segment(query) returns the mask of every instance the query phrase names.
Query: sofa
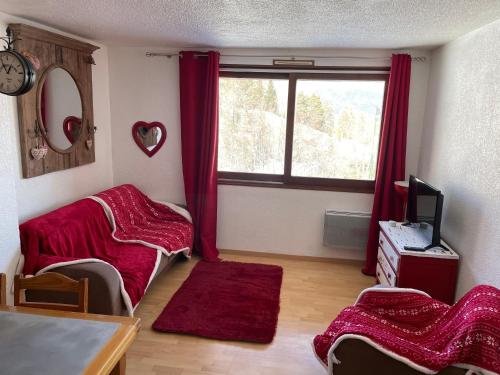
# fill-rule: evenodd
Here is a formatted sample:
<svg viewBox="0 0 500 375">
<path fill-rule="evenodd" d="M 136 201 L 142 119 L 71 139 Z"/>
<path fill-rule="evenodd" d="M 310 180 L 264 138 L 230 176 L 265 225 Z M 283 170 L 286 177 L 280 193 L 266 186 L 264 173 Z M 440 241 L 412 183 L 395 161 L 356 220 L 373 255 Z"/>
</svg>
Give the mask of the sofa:
<svg viewBox="0 0 500 375">
<path fill-rule="evenodd" d="M 382 374 L 415 375 L 424 373 L 431 374 L 451 375 L 500 373 L 500 362 L 495 344 L 500 341 L 500 290 L 490 285 L 477 285 L 451 306 L 431 297 L 423 291 L 412 289 L 384 287 L 372 287 L 362 291 L 354 305 L 347 307 L 333 320 L 324 333 L 317 335 L 313 341 L 313 350 L 320 362 L 327 368 L 330 375 Z"/>
<path fill-rule="evenodd" d="M 128 312 L 124 304 L 120 288 L 120 279 L 109 264 L 101 263 L 84 263 L 58 267 L 51 270 L 51 272 L 56 272 L 67 276 L 73 279 L 78 280 L 82 278 L 88 278 L 89 281 L 88 312 L 98 314 L 128 316 Z M 40 302 L 45 301 L 57 303 L 63 303 L 76 304 L 77 295 L 73 294 L 63 294 L 47 291 L 26 291 L 26 301 Z M 162 273 L 168 271 L 178 259 L 183 257 L 178 254 L 175 254 L 169 257 L 162 257 L 159 267 L 153 277 L 153 282 Z"/>
<path fill-rule="evenodd" d="M 30 220 L 20 225 L 21 245 L 24 261 L 23 273 L 26 275 L 47 272 L 57 272 L 74 279 L 89 278 L 89 313 L 116 315 L 132 315 L 150 285 L 159 274 L 169 269 L 182 254 L 190 258 L 193 239 L 193 227 L 189 213 L 181 207 L 171 204 L 152 200 L 133 185 L 121 185 L 75 202 Z M 26 294 L 27 301 L 44 301 L 62 303 L 72 303 L 75 296 L 63 295 L 52 292 L 32 291 Z"/>
<path fill-rule="evenodd" d="M 346 339 L 338 346 L 334 352 L 335 357 L 339 360 L 339 364 L 334 365 L 331 375 L 376 375 L 381 374 L 392 375 L 421 375 L 421 372 L 392 357 L 387 355 L 361 340 L 355 339 Z M 465 375 L 469 370 L 453 366 L 449 366 L 435 374 L 441 375 Z"/>
</svg>

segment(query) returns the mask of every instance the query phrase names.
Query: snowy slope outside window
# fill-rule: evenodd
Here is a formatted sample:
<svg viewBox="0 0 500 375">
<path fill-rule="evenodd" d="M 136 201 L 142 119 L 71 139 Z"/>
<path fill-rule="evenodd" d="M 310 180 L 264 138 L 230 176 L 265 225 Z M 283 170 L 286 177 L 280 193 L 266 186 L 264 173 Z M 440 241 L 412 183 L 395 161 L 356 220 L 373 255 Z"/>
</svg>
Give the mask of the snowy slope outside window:
<svg viewBox="0 0 500 375">
<path fill-rule="evenodd" d="M 254 173 L 283 174 L 284 166 L 288 80 L 266 79 L 221 78 L 220 83 L 218 171 Z"/>
<path fill-rule="evenodd" d="M 385 81 L 297 80 L 292 161 L 292 176 L 366 180 L 374 180 L 376 168 Z"/>
<path fill-rule="evenodd" d="M 311 178 L 324 181 L 347 180 L 373 181 L 375 178 L 386 80 L 384 76 L 367 78 L 363 80 L 364 76 L 345 79 L 318 74 L 319 78 L 297 74 L 263 74 L 259 77 L 251 73 L 220 76 L 218 171 L 240 173 L 239 178 L 268 175 L 274 181 L 289 182 Z M 293 129 L 287 136 L 288 99 L 296 101 L 292 107 Z M 289 94 L 290 86 L 296 84 L 295 96 Z M 285 153 L 287 141 L 291 144 L 291 152 Z M 286 160 L 291 169 L 285 170 Z"/>
</svg>

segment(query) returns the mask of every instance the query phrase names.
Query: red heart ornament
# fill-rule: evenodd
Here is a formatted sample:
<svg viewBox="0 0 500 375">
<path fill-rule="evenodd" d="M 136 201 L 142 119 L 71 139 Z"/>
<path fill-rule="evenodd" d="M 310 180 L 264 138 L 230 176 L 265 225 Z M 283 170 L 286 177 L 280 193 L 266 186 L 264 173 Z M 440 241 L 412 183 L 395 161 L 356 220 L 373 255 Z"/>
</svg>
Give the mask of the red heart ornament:
<svg viewBox="0 0 500 375">
<path fill-rule="evenodd" d="M 75 142 L 80 136 L 82 126 L 80 118 L 73 116 L 67 116 L 63 121 L 63 130 L 67 139 L 69 140 L 71 144 L 75 143 Z"/>
<path fill-rule="evenodd" d="M 132 135 L 136 143 L 141 150 L 149 157 L 151 157 L 156 154 L 165 142 L 167 135 L 166 128 L 162 123 L 158 122 L 153 122 L 149 123 L 142 121 L 138 121 L 133 125 L 132 130 Z M 159 130 L 160 134 L 157 133 Z"/>
</svg>

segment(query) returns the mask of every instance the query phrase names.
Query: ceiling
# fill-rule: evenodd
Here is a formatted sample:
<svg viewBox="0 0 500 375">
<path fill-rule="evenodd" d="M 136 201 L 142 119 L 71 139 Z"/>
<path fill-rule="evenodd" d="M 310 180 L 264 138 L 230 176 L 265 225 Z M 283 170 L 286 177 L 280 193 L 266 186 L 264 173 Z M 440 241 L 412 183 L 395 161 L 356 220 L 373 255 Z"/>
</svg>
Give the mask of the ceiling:
<svg viewBox="0 0 500 375">
<path fill-rule="evenodd" d="M 500 0 L 29 0 L 0 0 L 0 11 L 22 17 L 106 44 L 127 45 L 184 47 L 299 48 L 385 48 L 396 49 L 422 47 L 427 48 L 438 46 L 500 18 Z"/>
</svg>

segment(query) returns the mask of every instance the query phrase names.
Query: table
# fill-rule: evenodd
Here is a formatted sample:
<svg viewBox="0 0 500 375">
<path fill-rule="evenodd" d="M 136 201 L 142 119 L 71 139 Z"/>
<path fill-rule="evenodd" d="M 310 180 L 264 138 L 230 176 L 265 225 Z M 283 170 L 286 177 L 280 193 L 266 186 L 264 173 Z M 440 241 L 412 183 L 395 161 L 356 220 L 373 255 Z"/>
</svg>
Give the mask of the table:
<svg viewBox="0 0 500 375">
<path fill-rule="evenodd" d="M 140 319 L 136 318 L 80 313 L 10 306 L 2 305 L 0 309 L 0 373 L 17 374 L 51 374 L 118 375 L 125 374 L 125 354 L 135 338 L 140 328 Z"/>
</svg>

